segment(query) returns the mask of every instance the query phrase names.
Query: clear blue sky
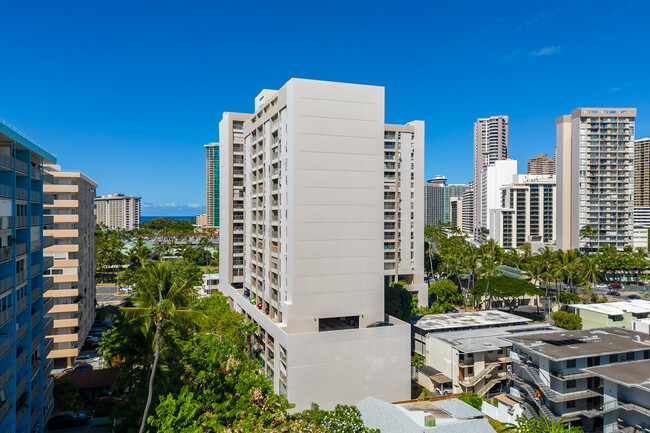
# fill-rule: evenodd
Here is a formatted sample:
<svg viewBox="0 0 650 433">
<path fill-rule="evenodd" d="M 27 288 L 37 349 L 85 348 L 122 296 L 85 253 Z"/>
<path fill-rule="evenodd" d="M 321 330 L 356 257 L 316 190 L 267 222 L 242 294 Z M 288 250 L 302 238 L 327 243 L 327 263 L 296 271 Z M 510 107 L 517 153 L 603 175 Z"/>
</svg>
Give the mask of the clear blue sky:
<svg viewBox="0 0 650 433">
<path fill-rule="evenodd" d="M 506 113 L 510 118 L 510 153 L 523 173 L 526 160 L 538 153 L 552 154 L 555 143 L 554 118 L 580 106 L 638 107 L 637 138 L 650 135 L 650 1 L 622 1 L 380 2 L 186 1 L 0 1 L 2 21 L 0 115 L 54 151 L 65 169 L 81 169 L 99 183 L 99 194 L 120 193 L 142 195 L 143 215 L 189 215 L 205 211 L 205 168 L 203 144 L 218 140 L 218 122 L 223 111 L 251 111 L 254 98 L 262 88 L 278 88 L 291 77 L 381 85 L 386 87 L 386 123 L 404 123 L 415 119 L 426 121 L 426 177 L 443 174 L 453 183 L 469 182 L 472 169 L 472 129 L 475 118 Z"/>
</svg>

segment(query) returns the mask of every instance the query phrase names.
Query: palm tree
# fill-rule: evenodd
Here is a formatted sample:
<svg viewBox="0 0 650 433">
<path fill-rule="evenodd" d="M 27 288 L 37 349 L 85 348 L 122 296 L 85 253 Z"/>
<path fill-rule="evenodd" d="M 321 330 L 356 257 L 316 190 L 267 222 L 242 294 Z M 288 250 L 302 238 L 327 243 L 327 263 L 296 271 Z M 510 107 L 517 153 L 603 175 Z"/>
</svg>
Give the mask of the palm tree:
<svg viewBox="0 0 650 433">
<path fill-rule="evenodd" d="M 143 320 L 151 326 L 155 326 L 155 352 L 149 380 L 148 395 L 139 432 L 143 433 L 145 426 L 153 394 L 154 379 L 160 352 L 160 339 L 164 323 L 179 321 L 190 322 L 201 316 L 200 312 L 185 309 L 192 298 L 192 291 L 195 280 L 198 275 L 189 275 L 187 269 L 179 270 L 164 262 L 148 263 L 135 272 L 130 281 L 134 286 L 134 293 L 132 300 L 135 307 L 123 307 L 124 314 L 133 321 Z"/>
<path fill-rule="evenodd" d="M 488 297 L 490 280 L 497 268 L 497 264 L 493 257 L 487 256 L 482 259 L 481 264 L 479 268 L 479 272 L 481 273 L 482 277 L 487 279 L 485 298 L 486 304 L 488 301 Z M 486 307 L 486 309 L 491 309 L 492 305 L 492 298 L 490 294 L 489 299 L 489 308 Z"/>
<path fill-rule="evenodd" d="M 553 251 L 550 247 L 547 246 L 538 250 L 539 253 L 537 257 L 541 264 L 544 270 L 541 275 L 543 280 L 544 280 L 546 292 L 546 298 L 549 306 L 548 319 L 550 324 L 550 302 L 548 294 L 549 287 L 550 283 L 550 279 L 552 275 L 552 271 L 555 260 L 555 255 Z"/>
<path fill-rule="evenodd" d="M 138 238 L 129 253 L 129 259 L 132 269 L 139 268 L 143 266 L 151 257 L 152 253 L 151 249 L 145 245 L 142 238 Z"/>
<path fill-rule="evenodd" d="M 590 246 L 591 244 L 590 240 L 596 240 L 597 236 L 597 234 L 595 230 L 589 225 L 584 225 L 579 231 L 579 235 L 580 239 L 588 239 L 587 244 L 589 247 L 587 251 L 591 250 Z"/>
<path fill-rule="evenodd" d="M 593 256 L 583 256 L 581 259 L 581 265 L 583 277 L 592 285 L 597 283 L 602 280 L 603 273 L 601 271 L 598 264 L 597 258 Z"/>
</svg>

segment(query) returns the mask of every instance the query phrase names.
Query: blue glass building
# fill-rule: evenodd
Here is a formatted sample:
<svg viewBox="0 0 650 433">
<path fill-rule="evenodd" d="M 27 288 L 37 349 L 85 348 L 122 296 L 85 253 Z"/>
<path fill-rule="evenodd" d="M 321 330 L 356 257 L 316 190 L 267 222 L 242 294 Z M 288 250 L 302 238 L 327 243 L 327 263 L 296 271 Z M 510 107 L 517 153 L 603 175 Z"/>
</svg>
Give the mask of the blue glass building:
<svg viewBox="0 0 650 433">
<path fill-rule="evenodd" d="M 44 299 L 43 293 L 54 285 L 51 277 L 44 277 L 44 270 L 52 266 L 52 257 L 43 258 L 43 249 L 55 243 L 52 237 L 43 237 L 43 226 L 45 222 L 43 211 L 43 203 L 51 202 L 51 198 L 43 195 L 43 164 L 56 163 L 56 157 L 29 137 L 0 118 L 0 432 L 42 432 L 46 421 L 53 408 L 53 379 L 49 378 L 53 363 L 47 356 L 53 345 L 52 340 L 43 337 L 52 331 L 53 319 L 44 319 L 44 311 L 51 309 L 53 298 Z"/>
</svg>

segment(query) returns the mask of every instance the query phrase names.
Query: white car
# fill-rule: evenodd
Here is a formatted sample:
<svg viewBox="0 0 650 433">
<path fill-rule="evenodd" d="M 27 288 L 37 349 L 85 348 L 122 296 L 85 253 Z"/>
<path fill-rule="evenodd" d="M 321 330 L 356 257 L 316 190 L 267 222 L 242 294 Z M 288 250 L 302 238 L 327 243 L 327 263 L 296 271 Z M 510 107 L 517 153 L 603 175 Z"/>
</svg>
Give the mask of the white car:
<svg viewBox="0 0 650 433">
<path fill-rule="evenodd" d="M 90 363 L 97 362 L 101 360 L 101 357 L 97 356 L 85 355 L 78 355 L 74 360 L 75 363 Z"/>
<path fill-rule="evenodd" d="M 607 289 L 608 287 L 608 285 L 606 284 L 600 284 L 593 286 L 598 289 Z"/>
</svg>

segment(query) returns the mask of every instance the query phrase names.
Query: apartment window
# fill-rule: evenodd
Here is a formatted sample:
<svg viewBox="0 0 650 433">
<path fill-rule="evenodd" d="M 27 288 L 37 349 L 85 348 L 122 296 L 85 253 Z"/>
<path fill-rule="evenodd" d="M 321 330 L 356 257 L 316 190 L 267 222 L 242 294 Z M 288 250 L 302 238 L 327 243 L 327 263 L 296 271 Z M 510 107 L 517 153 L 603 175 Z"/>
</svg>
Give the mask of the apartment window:
<svg viewBox="0 0 650 433">
<path fill-rule="evenodd" d="M 626 360 L 629 361 L 634 360 L 635 358 L 635 353 L 633 352 L 630 352 L 626 353 Z"/>
<path fill-rule="evenodd" d="M 594 357 L 589 357 L 587 360 L 588 367 L 590 367 L 600 365 L 600 357 L 596 356 Z"/>
<path fill-rule="evenodd" d="M 473 367 L 469 367 L 468 370 L 468 374 L 471 374 L 469 375 L 473 374 Z"/>
<path fill-rule="evenodd" d="M 609 355 L 609 361 L 610 363 L 614 363 L 618 361 L 618 358 L 616 354 L 611 354 L 613 355 Z"/>
<path fill-rule="evenodd" d="M 574 380 L 570 380 L 568 381 L 567 382 L 567 388 L 575 388 L 576 386 L 576 381 Z"/>
<path fill-rule="evenodd" d="M 566 363 L 567 368 L 575 368 L 576 366 L 576 360 L 568 360 Z"/>
<path fill-rule="evenodd" d="M 575 408 L 576 404 L 576 403 L 575 399 L 574 401 L 567 401 L 566 403 L 566 407 L 569 408 Z"/>
</svg>

